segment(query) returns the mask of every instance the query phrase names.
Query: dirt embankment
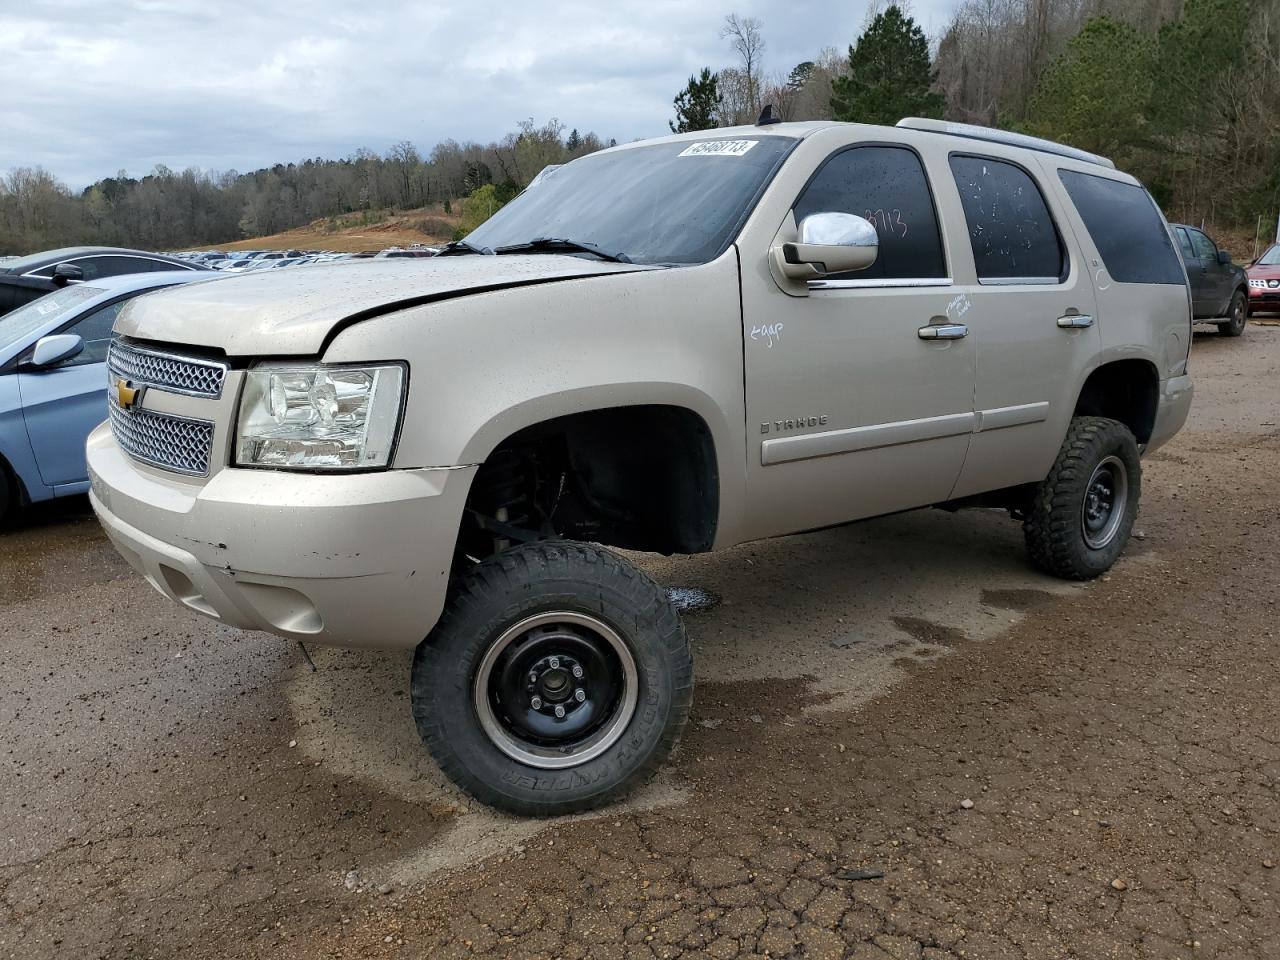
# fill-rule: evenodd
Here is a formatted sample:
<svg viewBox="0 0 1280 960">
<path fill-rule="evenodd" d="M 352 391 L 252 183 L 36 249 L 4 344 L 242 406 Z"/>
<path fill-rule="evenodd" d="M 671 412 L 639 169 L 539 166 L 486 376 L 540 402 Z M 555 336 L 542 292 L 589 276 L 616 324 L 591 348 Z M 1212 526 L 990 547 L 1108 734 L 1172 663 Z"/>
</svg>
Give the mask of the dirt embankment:
<svg viewBox="0 0 1280 960">
<path fill-rule="evenodd" d="M 376 251 L 395 246 L 406 247 L 412 244 L 438 245 L 450 241 L 460 220 L 456 213 L 445 213 L 440 204 L 414 210 L 390 212 L 377 211 L 367 215 L 351 214 L 317 220 L 303 227 L 280 233 L 211 246 L 207 248 L 229 251 L 248 250 L 326 250 L 340 252 Z"/>
</svg>

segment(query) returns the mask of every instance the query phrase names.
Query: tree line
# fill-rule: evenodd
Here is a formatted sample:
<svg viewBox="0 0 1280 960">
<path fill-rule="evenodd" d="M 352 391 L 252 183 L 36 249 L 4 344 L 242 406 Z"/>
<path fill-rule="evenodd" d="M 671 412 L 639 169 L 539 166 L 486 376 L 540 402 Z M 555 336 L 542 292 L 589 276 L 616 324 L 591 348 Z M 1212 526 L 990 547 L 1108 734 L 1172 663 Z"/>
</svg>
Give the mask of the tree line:
<svg viewBox="0 0 1280 960">
<path fill-rule="evenodd" d="M 910 115 L 977 123 L 1045 137 L 1108 156 L 1146 183 L 1171 218 L 1253 230 L 1260 215 L 1273 232 L 1280 203 L 1280 4 L 1280 0 L 964 0 L 933 47 L 915 20 L 898 4 L 872 10 L 861 34 L 843 51 L 828 47 L 786 72 L 770 75 L 762 67 L 766 43 L 759 19 L 727 16 L 723 29 L 735 62 L 718 70 L 704 68 L 675 96 L 671 130 L 679 132 L 751 123 L 767 103 L 785 120 L 834 120 L 889 124 Z"/>
<path fill-rule="evenodd" d="M 444 140 L 424 156 L 413 144 L 403 141 L 381 155 L 365 148 L 338 161 L 318 158 L 245 172 L 210 173 L 191 168 L 177 173 L 163 166 L 136 180 L 124 173 L 98 181 L 77 194 L 40 167 L 18 168 L 0 177 L 0 254 L 22 253 L 59 246 L 88 243 L 170 250 L 283 232 L 321 218 L 352 214 L 374 217 L 384 210 L 408 210 L 441 203 L 449 205 L 486 189 L 498 207 L 516 194 L 547 164 L 562 163 L 610 145 L 594 133 L 569 130 L 555 119 L 540 126 L 528 119 L 500 140 L 485 144 Z"/>
</svg>

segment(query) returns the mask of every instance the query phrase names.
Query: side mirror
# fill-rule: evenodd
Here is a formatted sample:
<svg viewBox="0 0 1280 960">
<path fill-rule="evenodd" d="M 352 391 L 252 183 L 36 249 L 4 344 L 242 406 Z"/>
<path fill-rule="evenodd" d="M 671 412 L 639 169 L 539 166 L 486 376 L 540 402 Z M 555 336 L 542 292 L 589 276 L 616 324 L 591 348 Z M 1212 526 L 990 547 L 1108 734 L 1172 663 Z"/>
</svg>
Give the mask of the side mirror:
<svg viewBox="0 0 1280 960">
<path fill-rule="evenodd" d="M 46 369 L 81 353 L 84 348 L 84 340 L 77 334 L 60 334 L 43 337 L 37 341 L 27 366 L 31 369 Z"/>
<path fill-rule="evenodd" d="M 1230 265 L 1232 262 L 1232 257 L 1229 251 L 1220 249 L 1218 252 L 1217 257 L 1219 264 L 1224 265 Z"/>
<path fill-rule="evenodd" d="M 84 273 L 82 268 L 70 263 L 60 263 L 55 266 L 52 277 L 53 283 L 60 288 L 72 282 L 80 282 L 84 280 Z"/>
<path fill-rule="evenodd" d="M 778 268 L 787 278 L 800 281 L 820 278 L 827 275 L 866 269 L 878 259 L 878 235 L 875 227 L 862 217 L 846 213 L 827 212 L 809 215 L 799 224 L 799 242 L 785 242 L 773 250 Z"/>
</svg>

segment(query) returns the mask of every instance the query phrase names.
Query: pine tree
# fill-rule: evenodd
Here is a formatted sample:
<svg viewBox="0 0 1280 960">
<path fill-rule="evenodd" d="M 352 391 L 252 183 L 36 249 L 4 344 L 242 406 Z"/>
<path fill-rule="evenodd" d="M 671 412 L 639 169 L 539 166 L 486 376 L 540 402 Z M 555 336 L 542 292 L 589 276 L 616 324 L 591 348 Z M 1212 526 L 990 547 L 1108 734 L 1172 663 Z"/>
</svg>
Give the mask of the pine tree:
<svg viewBox="0 0 1280 960">
<path fill-rule="evenodd" d="M 875 17 L 866 31 L 849 50 L 849 75 L 835 79 L 831 104 L 833 117 L 838 120 L 891 125 L 906 116 L 940 117 L 945 105 L 943 96 L 931 91 L 932 75 L 927 39 L 922 28 L 897 5 L 892 5 Z"/>
<path fill-rule="evenodd" d="M 803 89 L 806 84 L 812 79 L 816 66 L 813 61 L 804 61 L 793 68 L 789 75 L 787 82 L 787 87 L 796 91 Z"/>
<path fill-rule="evenodd" d="M 1079 34 L 1070 40 L 1064 52 L 1044 71 L 1031 97 L 1025 127 L 1028 132 L 1103 154 L 1127 154 L 1127 148 L 1143 137 L 1151 107 L 1154 43 L 1129 24 L 1103 16 L 1089 20 Z"/>
<path fill-rule="evenodd" d="M 723 99 L 719 91 L 717 75 L 704 67 L 699 76 L 691 76 L 687 85 L 673 100 L 677 119 L 668 122 L 673 133 L 680 133 L 710 129 L 717 125 L 717 117 Z"/>
<path fill-rule="evenodd" d="M 566 142 L 566 148 L 571 153 L 576 152 L 582 145 L 582 138 L 577 129 L 575 128 L 571 130 Z"/>
</svg>

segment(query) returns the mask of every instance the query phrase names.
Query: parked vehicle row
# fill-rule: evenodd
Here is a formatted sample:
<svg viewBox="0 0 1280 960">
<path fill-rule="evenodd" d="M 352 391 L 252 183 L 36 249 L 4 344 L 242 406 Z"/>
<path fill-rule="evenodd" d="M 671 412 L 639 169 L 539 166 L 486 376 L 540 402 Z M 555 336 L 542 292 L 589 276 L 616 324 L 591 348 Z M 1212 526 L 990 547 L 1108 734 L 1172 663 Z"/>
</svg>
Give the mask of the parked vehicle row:
<svg viewBox="0 0 1280 960">
<path fill-rule="evenodd" d="M 69 284 L 131 274 L 173 271 L 197 271 L 207 269 L 201 263 L 166 255 L 128 249 L 87 246 L 50 250 L 0 263 L 0 315 Z"/>
<path fill-rule="evenodd" d="M 439 248 L 416 244 L 406 248 L 396 247 L 358 253 L 311 250 L 268 250 L 228 252 L 220 251 L 182 252 L 171 255 L 213 270 L 234 273 L 333 262 L 352 259 L 376 259 L 423 258 L 438 255 Z"/>
</svg>

